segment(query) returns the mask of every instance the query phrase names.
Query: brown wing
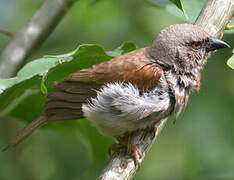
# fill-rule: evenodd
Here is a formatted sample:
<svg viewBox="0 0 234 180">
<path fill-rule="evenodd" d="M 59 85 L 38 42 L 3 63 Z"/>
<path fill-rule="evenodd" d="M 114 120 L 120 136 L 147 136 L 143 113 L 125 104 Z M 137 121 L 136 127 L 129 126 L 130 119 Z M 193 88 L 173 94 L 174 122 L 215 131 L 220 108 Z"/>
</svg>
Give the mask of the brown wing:
<svg viewBox="0 0 234 180">
<path fill-rule="evenodd" d="M 107 62 L 100 63 L 89 68 L 80 70 L 68 76 L 64 81 L 60 83 L 55 85 L 56 91 L 51 93 L 46 96 L 50 99 L 46 105 L 47 109 L 46 108 L 45 114 L 49 121 L 62 121 L 67 120 L 78 119 L 83 117 L 81 109 L 82 104 L 92 97 L 96 97 L 96 90 L 100 88 L 102 84 L 113 82 L 130 82 L 135 85 L 137 85 L 139 89 L 144 90 L 151 89 L 156 86 L 160 78 L 162 73 L 162 69 L 157 65 L 153 63 L 146 53 L 145 48 L 142 48 L 121 56 L 115 58 Z"/>
<path fill-rule="evenodd" d="M 44 113 L 38 118 L 29 124 L 22 130 L 19 133 L 8 145 L 4 150 L 5 150 L 18 144 L 33 132 L 33 131 L 49 121 L 51 122 L 58 121 L 74 120 L 79 119 L 83 117 L 82 109 L 82 104 L 92 97 L 96 97 L 96 90 L 100 88 L 103 84 L 111 82 L 130 82 L 135 85 L 137 85 L 139 89 L 144 90 L 150 89 L 156 86 L 162 74 L 162 69 L 154 63 L 151 62 L 151 58 L 146 55 L 145 47 L 131 52 L 127 54 L 117 57 L 109 61 L 98 64 L 86 69 L 79 70 L 78 72 L 74 73 L 69 76 L 62 82 L 55 85 L 54 86 L 56 90 L 48 94 L 48 98 L 49 100 L 46 105 L 46 109 Z"/>
<path fill-rule="evenodd" d="M 81 70 L 72 74 L 65 79 L 65 81 L 80 82 L 88 83 L 103 84 L 111 82 L 130 82 L 138 86 L 140 89 L 144 88 L 150 89 L 156 86 L 158 81 L 161 76 L 162 70 L 159 66 L 154 63 L 152 63 L 152 59 L 146 54 L 146 48 L 142 48 L 137 50 L 136 50 L 121 56 L 112 59 L 112 60 L 95 65 L 90 68 L 84 69 Z"/>
</svg>

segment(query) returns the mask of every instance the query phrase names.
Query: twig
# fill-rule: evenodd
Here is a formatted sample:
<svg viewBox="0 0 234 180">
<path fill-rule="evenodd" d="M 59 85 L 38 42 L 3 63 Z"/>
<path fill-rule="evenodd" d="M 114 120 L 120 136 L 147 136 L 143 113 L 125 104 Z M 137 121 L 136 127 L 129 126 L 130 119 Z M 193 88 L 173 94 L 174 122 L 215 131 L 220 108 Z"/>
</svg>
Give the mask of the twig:
<svg viewBox="0 0 234 180">
<path fill-rule="evenodd" d="M 222 37 L 223 31 L 228 23 L 229 23 L 234 13 L 234 0 L 208 0 L 204 6 L 200 14 L 195 23 L 197 25 L 202 27 L 213 36 L 218 37 Z M 119 150 L 112 156 L 103 171 L 99 178 L 101 180 L 128 180 L 133 178 L 136 172 L 135 164 L 132 158 L 126 152 Z M 143 159 L 150 148 L 158 136 L 160 132 L 163 128 L 167 120 L 161 120 L 156 126 L 156 132 L 155 136 L 152 136 L 152 132 L 142 131 L 133 135 L 132 143 L 136 144 L 139 149 L 143 155 Z"/>
<path fill-rule="evenodd" d="M 226 30 L 234 30 L 234 25 L 227 25 L 225 29 Z"/>
<path fill-rule="evenodd" d="M 11 38 L 15 37 L 14 36 L 14 34 L 6 30 L 2 29 L 0 29 L 0 33 L 1 33 Z"/>
<path fill-rule="evenodd" d="M 40 46 L 42 43 L 50 34 L 55 28 L 62 18 L 71 7 L 76 0 L 45 0 L 45 1 L 33 16 L 27 25 L 15 35 L 11 42 L 3 52 L 0 58 L 0 78 L 7 78 L 13 76 L 16 72 L 25 62 L 35 48 Z"/>
</svg>

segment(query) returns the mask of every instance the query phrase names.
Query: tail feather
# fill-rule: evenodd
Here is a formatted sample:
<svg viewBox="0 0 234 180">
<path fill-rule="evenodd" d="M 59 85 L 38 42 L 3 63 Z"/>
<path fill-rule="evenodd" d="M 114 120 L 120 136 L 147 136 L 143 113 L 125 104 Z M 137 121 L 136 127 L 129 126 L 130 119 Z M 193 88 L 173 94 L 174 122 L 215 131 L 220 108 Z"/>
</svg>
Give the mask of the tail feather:
<svg viewBox="0 0 234 180">
<path fill-rule="evenodd" d="M 14 139 L 12 139 L 6 147 L 1 150 L 4 151 L 5 151 L 9 149 L 10 148 L 14 147 L 25 139 L 31 134 L 38 128 L 47 122 L 47 120 L 44 116 L 40 116 L 40 117 L 33 121 L 20 131 Z"/>
<path fill-rule="evenodd" d="M 51 100 L 52 101 L 48 101 L 46 104 L 46 108 L 49 109 L 58 108 L 56 109 L 61 108 L 67 108 L 80 110 L 82 107 L 82 103 L 70 102 L 63 101 Z"/>
<path fill-rule="evenodd" d="M 69 114 L 71 115 L 65 114 L 56 114 L 52 116 L 49 118 L 50 123 L 51 122 L 61 122 L 66 121 L 77 120 L 83 118 L 83 115 L 79 115 Z"/>
<path fill-rule="evenodd" d="M 40 117 L 33 121 L 18 133 L 18 135 L 2 150 L 5 151 L 10 148 L 15 146 L 21 142 L 34 132 L 38 128 L 44 124 L 48 122 L 53 122 L 73 120 L 77 120 L 83 118 L 82 104 L 87 102 L 91 98 L 96 96 L 96 91 L 100 86 L 100 85 L 93 83 L 78 82 L 74 82 L 70 80 L 66 80 L 62 82 L 54 85 L 56 90 L 48 94 L 47 97 L 49 100 L 45 105 L 46 109 Z"/>
<path fill-rule="evenodd" d="M 53 108 L 51 109 L 46 109 L 46 111 L 44 113 L 46 116 L 48 120 L 48 122 L 67 121 L 70 120 L 77 120 L 83 117 L 83 113 L 82 111 L 78 109 L 64 108 Z"/>
<path fill-rule="evenodd" d="M 60 101 L 75 102 L 81 102 L 81 103 L 85 102 L 88 98 L 97 96 L 94 93 L 93 95 L 87 94 L 75 94 L 59 91 L 55 91 L 53 92 L 48 94 L 47 97 L 48 99 Z"/>
<path fill-rule="evenodd" d="M 74 82 L 68 81 L 64 81 L 60 83 L 56 83 L 54 86 L 54 88 L 58 89 L 58 90 L 70 93 L 83 94 L 96 94 L 96 93 L 95 89 L 99 89 L 101 85 L 99 85 L 94 83 L 90 83 Z"/>
</svg>

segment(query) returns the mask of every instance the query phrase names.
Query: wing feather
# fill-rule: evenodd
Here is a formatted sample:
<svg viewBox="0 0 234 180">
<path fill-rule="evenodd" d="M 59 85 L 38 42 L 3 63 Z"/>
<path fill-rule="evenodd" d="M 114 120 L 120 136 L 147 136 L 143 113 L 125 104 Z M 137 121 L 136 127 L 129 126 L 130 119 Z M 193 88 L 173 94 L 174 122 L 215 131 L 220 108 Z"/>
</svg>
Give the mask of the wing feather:
<svg viewBox="0 0 234 180">
<path fill-rule="evenodd" d="M 158 65 L 154 63 L 151 58 L 147 56 L 145 49 L 146 48 L 142 48 L 121 56 L 115 58 L 109 61 L 98 64 L 93 66 L 89 68 L 80 70 L 68 76 L 63 82 L 55 84 L 54 86 L 56 90 L 48 94 L 47 99 L 48 97 L 49 101 L 46 105 L 47 109 L 47 112 L 49 112 L 51 108 L 56 108 L 58 112 L 61 107 L 81 112 L 81 104 L 85 103 L 91 98 L 96 96 L 96 91 L 104 84 L 115 82 L 122 82 L 131 83 L 136 86 L 142 91 L 150 90 L 157 86 L 158 82 L 162 75 L 162 68 Z"/>
</svg>

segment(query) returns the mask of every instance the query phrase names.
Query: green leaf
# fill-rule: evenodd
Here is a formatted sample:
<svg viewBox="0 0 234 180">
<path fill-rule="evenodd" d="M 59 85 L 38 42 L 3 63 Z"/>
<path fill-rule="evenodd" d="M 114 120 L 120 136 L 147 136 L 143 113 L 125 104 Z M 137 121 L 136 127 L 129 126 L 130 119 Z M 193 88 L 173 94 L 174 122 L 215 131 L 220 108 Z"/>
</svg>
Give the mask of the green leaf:
<svg viewBox="0 0 234 180">
<path fill-rule="evenodd" d="M 29 89 L 36 89 L 38 90 L 36 94 L 33 94 L 34 97 L 28 96 L 24 97 L 22 102 L 17 101 L 17 107 L 15 104 L 13 110 L 9 111 L 9 115 L 13 115 L 17 118 L 29 121 L 33 120 L 43 109 L 43 105 L 37 105 L 30 100 L 39 98 L 37 101 L 41 104 L 46 101 L 45 95 L 47 92 L 52 90 L 52 85 L 54 82 L 58 82 L 62 80 L 71 73 L 80 70 L 78 69 L 86 68 L 103 61 L 106 61 L 112 58 L 136 49 L 136 46 L 132 43 L 127 42 L 123 44 L 118 48 L 112 51 L 106 52 L 101 46 L 89 44 L 81 45 L 73 51 L 69 53 L 60 55 L 52 56 L 45 56 L 42 58 L 33 61 L 27 64 L 17 73 L 16 77 L 8 79 L 0 79 L 0 113 L 9 107 L 12 107 L 12 103 L 17 99 L 18 99 Z M 24 110 L 29 108 L 33 109 L 35 105 L 35 109 L 29 112 L 23 113 L 18 113 L 19 111 L 24 112 Z"/>
<path fill-rule="evenodd" d="M 180 18 L 185 21 L 190 23 L 194 23 L 202 8 L 206 0 L 144 0 L 155 7 L 159 7 L 164 8 L 170 13 Z"/>
<path fill-rule="evenodd" d="M 165 8 L 166 6 L 170 4 L 169 0 L 145 0 L 145 2 L 153 6 L 157 7 L 161 7 Z"/>
<path fill-rule="evenodd" d="M 134 44 L 130 42 L 127 42 L 121 45 L 121 46 L 112 51 L 107 51 L 106 53 L 111 56 L 117 56 L 127 53 L 136 49 L 137 49 L 137 46 Z"/>
<path fill-rule="evenodd" d="M 173 3 L 185 14 L 185 12 L 183 6 L 181 2 L 181 0 L 168 0 Z"/>
<path fill-rule="evenodd" d="M 184 15 L 186 18 L 187 16 L 186 14 L 182 3 L 181 0 L 146 0 L 146 2 L 150 3 L 152 5 L 158 7 L 162 7 L 164 8 L 168 6 L 171 6 L 171 3 L 175 5 Z"/>
<path fill-rule="evenodd" d="M 234 55 L 233 55 L 228 59 L 227 64 L 227 65 L 233 69 L 234 69 Z"/>
</svg>

